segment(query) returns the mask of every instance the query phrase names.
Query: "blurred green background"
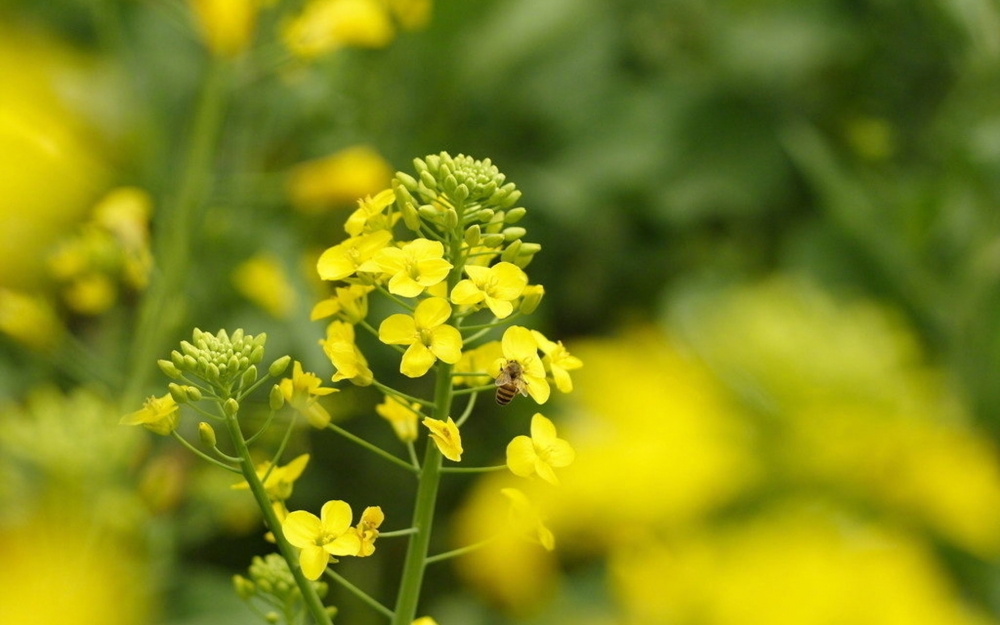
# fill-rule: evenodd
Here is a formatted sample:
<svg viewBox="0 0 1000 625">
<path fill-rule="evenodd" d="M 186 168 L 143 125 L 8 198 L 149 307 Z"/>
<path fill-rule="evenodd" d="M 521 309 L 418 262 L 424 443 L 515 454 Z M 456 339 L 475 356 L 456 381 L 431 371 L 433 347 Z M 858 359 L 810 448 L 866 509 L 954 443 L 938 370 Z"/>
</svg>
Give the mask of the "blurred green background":
<svg viewBox="0 0 1000 625">
<path fill-rule="evenodd" d="M 341 226 L 359 196 L 379 190 L 414 158 L 444 150 L 492 160 L 522 192 L 529 238 L 544 247 L 527 271 L 547 292 L 531 323 L 584 359 L 573 393 L 545 408 L 578 453 L 547 513 L 559 547 L 553 556 L 530 544 L 503 544 L 431 569 L 421 609 L 443 625 L 549 625 L 990 623 L 1000 621 L 1000 287 L 1000 8 L 991 0 L 618 0 L 368 1 L 389 15 L 385 32 L 348 10 L 337 47 L 305 60 L 288 52 L 281 34 L 308 7 L 302 2 L 225 3 L 139 0 L 6 0 L 0 4 L 0 566 L 0 623 L 244 623 L 253 618 L 232 592 L 229 577 L 269 550 L 248 495 L 172 443 L 115 425 L 145 396 L 165 392 L 154 363 L 197 327 L 267 332 L 269 357 L 289 353 L 325 378 L 333 371 L 316 344 L 324 329 L 308 312 L 327 292 L 311 271 L 317 254 L 345 237 Z M 387 530 L 406 526 L 413 484 L 342 440 L 301 431 L 288 456 L 308 451 L 313 459 L 291 503 L 314 511 L 329 498 L 385 508 Z M 93 208 L 118 187 L 134 187 L 151 209 L 153 271 L 149 289 L 109 270 L 90 282 L 58 273 L 57 252 L 92 231 Z M 503 479 L 453 479 L 443 486 L 435 546 L 442 551 L 486 536 L 504 519 L 493 496 Z M 534 406 L 516 401 L 508 411 L 486 406 L 462 430 L 470 464 L 497 463 L 509 438 L 525 431 Z M 325 403 L 345 428 L 390 447 L 393 433 L 373 412 L 377 394 L 348 386 Z M 386 540 L 373 558 L 338 564 L 343 575 L 391 604 L 403 546 Z M 242 14 L 257 15 L 253 41 L 221 62 L 205 45 L 203 32 L 247 31 Z M 335 587 L 340 623 L 380 623 L 383 618 Z M 158 265 L 177 227 L 191 232 L 180 264 Z M 361 345 L 376 371 L 392 372 L 397 362 L 371 344 Z"/>
</svg>

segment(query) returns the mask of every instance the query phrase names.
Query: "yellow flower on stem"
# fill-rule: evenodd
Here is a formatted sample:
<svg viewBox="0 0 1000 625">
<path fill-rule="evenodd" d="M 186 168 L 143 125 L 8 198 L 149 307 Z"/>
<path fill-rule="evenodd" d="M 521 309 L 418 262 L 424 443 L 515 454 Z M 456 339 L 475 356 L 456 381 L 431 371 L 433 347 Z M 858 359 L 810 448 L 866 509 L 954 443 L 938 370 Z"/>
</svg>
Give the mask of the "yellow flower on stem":
<svg viewBox="0 0 1000 625">
<path fill-rule="evenodd" d="M 448 417 L 447 422 L 427 417 L 421 422 L 430 430 L 429 435 L 444 457 L 456 462 L 460 461 L 463 451 L 460 434 L 457 426 L 451 417 Z"/>
<path fill-rule="evenodd" d="M 370 263 L 365 263 L 361 270 L 386 273 L 390 275 L 387 287 L 390 293 L 404 297 L 418 297 L 426 288 L 436 285 L 444 280 L 452 268 L 452 264 L 443 259 L 444 248 L 441 242 L 420 238 L 409 242 L 400 247 L 384 247 L 377 252 Z"/>
<path fill-rule="evenodd" d="M 320 344 L 336 370 L 332 378 L 334 382 L 348 378 L 354 385 L 367 386 L 373 382 L 373 374 L 369 368 L 366 360 L 355 344 L 354 326 L 348 323 L 340 321 L 334 321 L 327 326 L 327 339 L 321 339 Z"/>
<path fill-rule="evenodd" d="M 500 492 L 510 500 L 509 521 L 515 531 L 532 541 L 541 544 L 547 551 L 552 551 L 555 546 L 554 536 L 550 529 L 546 527 L 539 513 L 526 495 L 517 488 L 502 488 Z"/>
<path fill-rule="evenodd" d="M 317 401 L 317 397 L 325 396 L 340 390 L 323 386 L 320 378 L 311 372 L 303 372 L 301 364 L 297 360 L 294 364 L 292 377 L 282 379 L 279 383 L 279 388 L 284 398 L 294 409 L 305 417 L 313 427 L 321 429 L 326 427 L 331 419 L 329 412 Z"/>
<path fill-rule="evenodd" d="M 372 259 L 376 254 L 390 244 L 393 235 L 388 231 L 382 230 L 350 238 L 324 251 L 317 262 L 317 271 L 322 280 L 342 280 L 355 274 L 361 266 Z"/>
<path fill-rule="evenodd" d="M 268 461 L 257 465 L 255 471 L 259 479 L 264 479 L 263 485 L 268 495 L 274 503 L 286 501 L 292 495 L 294 483 L 302 474 L 310 458 L 309 454 L 302 454 L 283 466 L 275 466 L 272 470 L 272 463 Z M 249 489 L 249 485 L 245 480 L 232 486 L 236 490 L 244 490 Z"/>
<path fill-rule="evenodd" d="M 168 435 L 176 429 L 179 419 L 179 407 L 169 393 L 161 397 L 149 397 L 144 403 L 142 408 L 121 418 L 119 423 L 123 425 L 140 425 L 157 434 Z"/>
<path fill-rule="evenodd" d="M 316 304 L 311 311 L 310 317 L 313 321 L 336 315 L 342 320 L 355 324 L 366 318 L 368 313 L 368 295 L 376 287 L 356 284 L 345 287 L 339 287 L 335 289 L 335 295 Z"/>
<path fill-rule="evenodd" d="M 539 332 L 533 330 L 532 334 L 544 355 L 542 361 L 546 370 L 550 372 L 558 390 L 565 393 L 571 392 L 573 387 L 569 371 L 581 368 L 583 364 L 580 359 L 570 354 L 563 345 L 561 341 L 552 342 Z"/>
<path fill-rule="evenodd" d="M 259 5 L 256 0 L 189 0 L 206 45 L 213 54 L 224 57 L 236 56 L 246 49 L 253 36 Z"/>
<path fill-rule="evenodd" d="M 522 378 L 528 395 L 539 404 L 545 403 L 550 395 L 550 389 L 542 361 L 538 356 L 538 344 L 531 331 L 521 326 L 511 326 L 505 332 L 501 340 L 501 346 L 504 357 L 496 360 L 492 365 L 489 372 L 492 378 L 499 376 L 501 370 L 505 370 L 512 361 L 520 365 Z"/>
<path fill-rule="evenodd" d="M 395 195 L 392 189 L 386 189 L 373 196 L 368 196 L 358 200 L 358 208 L 345 220 L 344 229 L 349 235 L 356 236 L 381 230 L 390 230 L 402 215 L 398 212 L 390 212 L 386 215 L 386 208 L 391 206 L 395 201 Z"/>
<path fill-rule="evenodd" d="M 437 625 L 437 622 L 433 618 L 425 616 L 418 618 L 412 622 L 412 625 Z"/>
<path fill-rule="evenodd" d="M 503 358 L 502 350 L 500 341 L 490 341 L 471 350 L 463 351 L 460 359 L 453 369 L 453 374 L 478 374 L 476 375 L 455 375 L 455 381 L 456 385 L 479 386 L 490 384 L 494 381 L 487 372 L 492 364 L 499 359 Z"/>
<path fill-rule="evenodd" d="M 389 421 L 397 437 L 405 443 L 415 441 L 417 437 L 417 425 L 419 404 L 415 403 L 408 405 L 391 396 L 386 395 L 384 403 L 378 405 L 375 409 L 378 414 Z"/>
<path fill-rule="evenodd" d="M 425 374 L 438 359 L 449 364 L 455 364 L 461 357 L 462 338 L 459 329 L 445 324 L 451 314 L 451 306 L 442 298 L 432 297 L 422 301 L 416 308 L 413 315 L 395 314 L 388 317 L 379 325 L 379 339 L 386 344 L 409 345 L 401 360 L 400 372 L 411 378 L 419 377 Z"/>
<path fill-rule="evenodd" d="M 474 265 L 466 265 L 464 269 L 470 278 L 458 281 L 451 294 L 451 301 L 456 304 L 466 306 L 485 304 L 498 319 L 507 318 L 513 311 L 513 301 L 520 297 L 528 281 L 526 274 L 517 266 L 508 262 L 500 262 L 490 268 Z"/>
<path fill-rule="evenodd" d="M 554 424 L 540 413 L 536 413 L 531 420 L 531 437 L 522 435 L 516 437 L 508 444 L 506 452 L 508 468 L 516 475 L 523 477 L 536 475 L 553 485 L 560 485 L 553 469 L 570 465 L 575 457 L 575 452 L 567 441 L 558 438 Z"/>
<path fill-rule="evenodd" d="M 379 506 L 365 508 L 355 530 L 360 540 L 360 546 L 356 555 L 359 557 L 366 557 L 372 555 L 375 550 L 374 544 L 379 534 L 378 528 L 384 520 L 384 514 Z"/>
<path fill-rule="evenodd" d="M 394 172 L 389 163 L 374 149 L 365 145 L 354 145 L 323 157 L 298 164 L 289 173 L 286 186 L 293 208 L 306 213 L 320 213 L 332 207 L 349 205 L 365 195 L 378 192 L 389 184 Z"/>
<path fill-rule="evenodd" d="M 351 526 L 352 514 L 350 506 L 345 501 L 335 500 L 322 505 L 320 518 L 306 511 L 294 511 L 289 513 L 282 523 L 282 531 L 289 543 L 300 549 L 299 562 L 303 573 L 309 580 L 315 580 L 320 577 L 328 564 L 331 556 L 356 555 L 361 547 L 361 539 Z"/>
</svg>

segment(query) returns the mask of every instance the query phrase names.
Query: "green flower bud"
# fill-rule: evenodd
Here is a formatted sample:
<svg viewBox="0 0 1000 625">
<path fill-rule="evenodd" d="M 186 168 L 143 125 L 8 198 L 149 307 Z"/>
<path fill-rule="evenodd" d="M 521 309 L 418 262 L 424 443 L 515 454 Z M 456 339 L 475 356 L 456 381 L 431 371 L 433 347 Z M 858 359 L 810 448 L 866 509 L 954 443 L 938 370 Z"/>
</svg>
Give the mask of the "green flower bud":
<svg viewBox="0 0 1000 625">
<path fill-rule="evenodd" d="M 517 207 L 506 211 L 505 220 L 506 224 L 513 224 L 521 220 L 525 215 L 528 211 L 523 207 Z"/>
<path fill-rule="evenodd" d="M 178 404 L 184 404 L 188 403 L 189 399 L 186 391 L 186 387 L 175 383 L 168 383 L 168 390 L 174 401 Z"/>
<path fill-rule="evenodd" d="M 507 262 L 513 263 L 518 257 L 522 244 L 521 240 L 516 240 L 505 248 L 501 255 L 501 260 Z"/>
<path fill-rule="evenodd" d="M 246 365 L 254 365 L 258 364 L 262 361 L 264 354 L 265 350 L 262 345 L 256 345 L 253 349 L 249 357 L 246 362 Z"/>
<path fill-rule="evenodd" d="M 284 396 L 278 384 L 273 385 L 269 395 L 269 407 L 274 411 L 281 409 L 284 404 L 285 400 Z"/>
<path fill-rule="evenodd" d="M 442 183 L 442 187 L 445 192 L 449 195 L 453 196 L 458 185 L 458 182 L 453 174 L 449 174 L 443 178 Z"/>
<path fill-rule="evenodd" d="M 431 223 L 440 223 L 440 211 L 432 205 L 424 204 L 417 209 L 420 217 L 425 220 Z"/>
<path fill-rule="evenodd" d="M 157 363 L 162 372 L 168 377 L 172 379 L 181 379 L 182 373 L 175 363 L 170 360 L 160 359 Z"/>
<path fill-rule="evenodd" d="M 499 208 L 507 209 L 515 205 L 519 201 L 522 196 L 521 191 L 517 190 L 513 183 L 508 183 L 502 187 L 499 191 L 506 191 L 505 195 L 498 203 Z"/>
<path fill-rule="evenodd" d="M 237 574 L 232 577 L 235 592 L 242 600 L 247 600 L 254 596 L 256 588 L 253 582 L 242 576 Z"/>
<path fill-rule="evenodd" d="M 201 443 L 208 447 L 214 448 L 217 443 L 216 433 L 210 424 L 204 421 L 198 423 L 198 432 Z"/>
<path fill-rule="evenodd" d="M 459 221 L 458 215 L 455 209 L 450 207 L 443 213 L 443 226 L 448 230 L 453 230 L 457 228 Z"/>
<path fill-rule="evenodd" d="M 182 340 L 180 343 L 181 352 L 185 355 L 197 357 L 201 350 L 185 340 Z"/>
<path fill-rule="evenodd" d="M 522 227 L 515 226 L 511 226 L 503 230 L 504 237 L 506 242 L 516 241 L 526 235 L 526 229 Z"/>
<path fill-rule="evenodd" d="M 457 186 L 453 193 L 452 191 L 452 196 L 457 203 L 462 203 L 469 197 L 470 193 L 468 186 L 463 183 L 458 185 Z"/>
<path fill-rule="evenodd" d="M 494 216 L 496 212 L 491 209 L 480 209 L 475 215 L 475 220 L 485 224 L 490 222 Z"/>
<path fill-rule="evenodd" d="M 272 624 L 276 624 L 281 622 L 281 616 L 275 611 L 269 611 L 264 615 L 264 619 L 267 623 Z"/>
<path fill-rule="evenodd" d="M 504 236 L 501 234 L 487 234 L 482 237 L 482 245 L 489 248 L 493 248 L 500 247 L 504 242 Z"/>
<path fill-rule="evenodd" d="M 185 370 L 186 366 L 186 357 L 182 354 L 176 350 L 171 351 L 171 361 L 174 366 L 179 370 Z"/>
<path fill-rule="evenodd" d="M 247 388 L 251 386 L 256 381 L 258 376 L 258 372 L 256 366 L 250 365 L 244 372 L 241 378 L 241 388 Z"/>
<path fill-rule="evenodd" d="M 269 366 L 268 371 L 269 376 L 274 377 L 280 377 L 287 368 L 291 361 L 291 358 L 288 354 L 277 359 Z"/>
<path fill-rule="evenodd" d="M 230 356 L 226 363 L 227 371 L 235 372 L 241 370 L 241 363 L 239 358 L 235 355 Z"/>
<path fill-rule="evenodd" d="M 233 398 L 228 398 L 223 404 L 223 410 L 227 417 L 234 417 L 238 412 L 240 407 L 238 401 Z"/>
<path fill-rule="evenodd" d="M 524 288 L 520 305 L 518 309 L 522 314 L 530 314 L 536 310 L 544 295 L 544 287 L 541 285 L 529 285 Z"/>
<path fill-rule="evenodd" d="M 529 243 L 521 242 L 520 250 L 515 260 L 511 261 L 516 265 L 522 269 L 528 266 L 533 259 L 536 253 L 541 250 L 541 245 L 536 243 Z"/>
<path fill-rule="evenodd" d="M 201 401 L 202 397 L 202 393 L 200 389 L 194 386 L 186 385 L 185 390 L 188 396 L 190 402 L 197 402 Z"/>
<path fill-rule="evenodd" d="M 478 245 L 480 241 L 481 231 L 479 224 L 474 224 L 466 229 L 464 238 L 466 243 L 470 248 Z"/>
<path fill-rule="evenodd" d="M 437 182 L 432 174 L 428 171 L 420 172 L 420 182 L 427 188 L 433 190 L 437 190 Z"/>
<path fill-rule="evenodd" d="M 398 181 L 398 186 L 405 189 L 407 192 L 407 196 L 412 202 L 412 197 L 411 193 L 416 191 L 418 187 L 418 183 L 416 179 L 404 172 L 396 172 L 393 186 L 395 191 L 397 187 L 395 181 Z M 397 193 L 397 200 L 401 199 L 398 191 Z"/>
</svg>

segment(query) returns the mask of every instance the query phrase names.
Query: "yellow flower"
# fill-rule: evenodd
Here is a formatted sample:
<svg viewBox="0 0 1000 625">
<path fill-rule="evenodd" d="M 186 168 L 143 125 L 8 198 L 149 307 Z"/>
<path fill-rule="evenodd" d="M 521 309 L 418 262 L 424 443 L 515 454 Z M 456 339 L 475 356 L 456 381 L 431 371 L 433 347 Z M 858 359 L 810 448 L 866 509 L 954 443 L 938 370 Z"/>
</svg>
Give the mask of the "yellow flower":
<svg viewBox="0 0 1000 625">
<path fill-rule="evenodd" d="M 418 618 L 412 622 L 412 625 L 437 625 L 436 621 L 432 618 L 427 616 Z"/>
<path fill-rule="evenodd" d="M 392 189 L 386 189 L 373 196 L 368 196 L 358 200 L 358 209 L 353 212 L 345 222 L 344 229 L 351 237 L 380 230 L 391 230 L 393 226 L 401 217 L 401 213 L 389 211 L 386 215 L 386 208 L 390 207 L 395 201 L 395 196 Z"/>
<path fill-rule="evenodd" d="M 373 374 L 369 368 L 366 360 L 355 344 L 354 326 L 346 322 L 334 321 L 327 326 L 327 339 L 321 339 L 320 344 L 336 370 L 331 380 L 336 382 L 347 378 L 354 384 L 365 387 L 373 382 Z"/>
<path fill-rule="evenodd" d="M 379 339 L 386 344 L 409 345 L 401 360 L 400 372 L 411 378 L 423 376 L 438 359 L 449 364 L 457 363 L 461 355 L 462 336 L 458 329 L 445 324 L 451 313 L 451 307 L 445 299 L 432 297 L 424 300 L 415 308 L 414 315 L 398 314 L 391 315 L 379 325 Z"/>
<path fill-rule="evenodd" d="M 294 482 L 301 476 L 310 458 L 309 454 L 302 454 L 283 466 L 275 466 L 272 470 L 272 465 L 269 461 L 257 465 L 255 471 L 259 479 L 263 479 L 267 476 L 263 484 L 266 491 L 273 503 L 283 502 L 289 498 L 293 491 Z M 244 490 L 249 489 L 249 485 L 245 480 L 232 486 L 235 490 Z"/>
<path fill-rule="evenodd" d="M 428 287 L 436 285 L 445 279 L 452 267 L 451 263 L 443 259 L 444 248 L 441 242 L 419 238 L 404 244 L 401 248 L 393 247 L 384 247 L 377 252 L 371 262 L 365 264 L 360 270 L 382 272 L 390 275 L 387 287 L 390 293 L 406 297 L 417 297 Z"/>
<path fill-rule="evenodd" d="M 368 313 L 368 300 L 367 295 L 376 288 L 372 286 L 353 284 L 346 287 L 336 287 L 334 296 L 321 301 L 314 306 L 309 319 L 316 320 L 336 315 L 339 319 L 355 324 L 366 318 Z"/>
<path fill-rule="evenodd" d="M 322 386 L 322 382 L 315 374 L 303 371 L 300 363 L 296 361 L 293 368 L 293 374 L 291 378 L 285 378 L 280 381 L 279 387 L 286 401 L 297 411 L 307 418 L 311 426 L 318 428 L 325 428 L 330 421 L 331 417 L 328 411 L 317 402 L 317 397 L 331 394 L 339 390 Z"/>
<path fill-rule="evenodd" d="M 64 329 L 51 303 L 42 297 L 0 287 L 0 331 L 31 349 L 46 350 L 54 348 L 62 336 Z"/>
<path fill-rule="evenodd" d="M 510 362 L 517 362 L 521 367 L 522 377 L 526 385 L 527 392 L 537 403 L 542 404 L 546 402 L 550 394 L 550 388 L 546 379 L 544 366 L 537 353 L 538 347 L 536 340 L 529 329 L 519 326 L 512 326 L 505 331 L 501 341 L 503 358 L 496 360 L 489 369 L 491 377 L 496 378 L 502 370 L 506 368 Z"/>
<path fill-rule="evenodd" d="M 73 279 L 65 288 L 63 292 L 63 298 L 70 309 L 77 313 L 87 315 L 96 315 L 108 311 L 117 301 L 118 291 L 117 286 L 111 278 L 104 274 L 95 271 L 85 273 Z"/>
<path fill-rule="evenodd" d="M 261 253 L 254 256 L 237 266 L 232 275 L 232 281 L 238 292 L 272 316 L 279 319 L 287 318 L 296 306 L 297 294 L 289 281 L 282 265 L 278 258 L 270 254 Z"/>
<path fill-rule="evenodd" d="M 294 511 L 289 513 L 282 524 L 282 530 L 289 543 L 300 549 L 299 561 L 302 572 L 309 580 L 316 580 L 321 576 L 332 556 L 356 555 L 361 547 L 361 540 L 351 526 L 352 514 L 350 506 L 345 501 L 335 500 L 322 505 L 320 518 L 306 511 Z"/>
<path fill-rule="evenodd" d="M 527 496 L 517 488 L 502 488 L 500 492 L 510 500 L 509 521 L 516 531 L 527 538 L 542 545 L 546 550 L 551 551 L 555 548 L 555 541 L 553 533 L 544 523 L 541 516 Z"/>
<path fill-rule="evenodd" d="M 206 45 L 213 54 L 220 56 L 234 56 L 245 50 L 253 36 L 259 4 L 259 0 L 189 0 Z"/>
<path fill-rule="evenodd" d="M 520 297 L 527 283 L 527 276 L 520 268 L 510 262 L 501 262 L 488 268 L 474 265 L 466 265 L 464 269 L 470 278 L 458 281 L 451 294 L 451 302 L 464 306 L 471 306 L 484 303 L 498 319 L 507 318 L 513 311 L 512 301 Z"/>
<path fill-rule="evenodd" d="M 391 233 L 383 230 L 356 237 L 352 237 L 324 251 L 317 262 L 317 270 L 321 279 L 333 281 L 347 278 L 355 274 L 361 266 L 371 259 L 378 252 L 390 244 L 392 237 Z"/>
<path fill-rule="evenodd" d="M 344 46 L 354 46 L 370 48 L 385 47 L 394 37 L 394 29 L 383 2 L 376 0 L 311 0 L 304 8 L 301 14 L 288 24 L 283 33 L 284 42 L 294 54 L 305 59 L 309 59 Z"/>
<path fill-rule="evenodd" d="M 141 425 L 157 434 L 168 435 L 176 429 L 179 420 L 178 415 L 179 408 L 172 396 L 169 393 L 161 397 L 149 397 L 144 403 L 143 407 L 139 410 L 122 417 L 119 423 L 123 425 Z"/>
<path fill-rule="evenodd" d="M 561 341 L 557 342 L 550 341 L 539 332 L 533 330 L 532 334 L 544 355 L 542 361 L 545 368 L 551 374 L 557 388 L 562 392 L 567 393 L 572 391 L 572 380 L 568 371 L 581 368 L 583 364 L 580 359 L 570 354 L 563 345 Z"/>
<path fill-rule="evenodd" d="M 405 443 L 415 441 L 417 437 L 417 425 L 419 404 L 415 403 L 408 405 L 387 394 L 383 403 L 378 405 L 375 409 L 378 414 L 389 421 L 397 437 Z"/>
<path fill-rule="evenodd" d="M 555 425 L 540 413 L 536 413 L 531 420 L 531 437 L 521 435 L 514 438 L 507 447 L 507 467 L 516 475 L 523 477 L 537 475 L 554 486 L 560 483 L 552 468 L 569 466 L 575 458 L 575 452 L 567 441 L 557 438 Z"/>
<path fill-rule="evenodd" d="M 492 383 L 494 378 L 490 377 L 488 371 L 491 365 L 499 359 L 503 358 L 502 350 L 500 341 L 490 341 L 471 350 L 463 351 L 460 360 L 454 365 L 453 374 L 482 374 L 480 375 L 460 375 L 455 377 L 455 383 L 468 386 L 480 386 Z"/>
<path fill-rule="evenodd" d="M 375 550 L 374 544 L 379 534 L 378 529 L 384 520 L 384 514 L 379 506 L 367 507 L 364 511 L 355 529 L 360 541 L 360 546 L 356 555 L 359 557 L 366 557 L 372 555 Z"/>
<path fill-rule="evenodd" d="M 441 453 L 448 459 L 456 462 L 460 461 L 463 451 L 460 434 L 456 424 L 451 417 L 448 417 L 447 422 L 427 417 L 422 422 L 430 431 L 430 436 Z"/>
<path fill-rule="evenodd" d="M 289 174 L 287 188 L 292 205 L 300 211 L 310 213 L 320 212 L 329 207 L 347 205 L 368 194 L 377 193 L 388 186 L 394 172 L 386 160 L 376 151 L 367 145 L 350 146 L 329 156 L 299 164 Z"/>
</svg>

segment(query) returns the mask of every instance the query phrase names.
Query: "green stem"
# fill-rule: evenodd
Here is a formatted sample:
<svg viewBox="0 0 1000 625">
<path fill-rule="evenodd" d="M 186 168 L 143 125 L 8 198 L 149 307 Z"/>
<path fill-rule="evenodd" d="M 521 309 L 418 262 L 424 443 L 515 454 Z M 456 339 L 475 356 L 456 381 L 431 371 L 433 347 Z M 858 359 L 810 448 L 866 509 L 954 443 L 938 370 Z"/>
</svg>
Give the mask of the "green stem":
<svg viewBox="0 0 1000 625">
<path fill-rule="evenodd" d="M 237 453 L 241 460 L 242 473 L 249 486 L 282 555 L 285 559 L 302 594 L 305 605 L 317 623 L 321 625 L 333 625 L 330 617 L 316 591 L 299 566 L 296 551 L 284 536 L 280 522 L 262 483 L 256 472 L 249 450 L 235 414 L 226 418 L 226 425 Z"/>
<path fill-rule="evenodd" d="M 171 434 L 180 444 L 190 451 L 204 460 L 228 471 L 236 473 L 241 473 L 240 469 L 229 465 L 204 453 L 195 447 L 174 430 Z"/>
<path fill-rule="evenodd" d="M 166 339 L 176 332 L 184 313 L 183 285 L 188 269 L 192 235 L 196 229 L 199 210 L 211 181 L 211 168 L 226 101 L 228 78 L 228 66 L 224 60 L 213 59 L 206 76 L 189 135 L 189 143 L 177 192 L 172 201 L 167 201 L 157 226 L 159 234 L 155 242 L 156 257 L 161 271 L 155 275 L 140 305 L 131 356 L 131 373 L 124 395 L 126 403 L 134 403 L 144 390 L 152 371 L 151 365 L 166 348 Z"/>
<path fill-rule="evenodd" d="M 340 435 L 391 462 L 411 472 L 417 472 L 416 466 L 407 463 L 403 460 L 367 441 L 330 422 L 327 427 Z"/>
<path fill-rule="evenodd" d="M 427 557 L 426 563 L 429 564 L 457 557 L 477 550 L 491 543 L 500 538 L 499 535 L 466 546 L 431 556 Z"/>
<path fill-rule="evenodd" d="M 507 465 L 492 465 L 494 466 L 478 467 L 446 467 L 442 469 L 442 473 L 478 473 L 493 472 L 507 469 Z"/>
<path fill-rule="evenodd" d="M 418 487 L 412 525 L 416 532 L 409 541 L 392 625 L 410 625 L 415 617 L 424 573 L 436 503 L 436 497 L 441 476 L 442 456 L 436 445 L 428 439 Z M 446 420 L 450 411 L 452 398 L 451 365 L 439 362 L 436 376 L 434 419 Z"/>
<path fill-rule="evenodd" d="M 365 603 L 377 611 L 391 619 L 394 615 L 390 609 L 379 602 L 332 569 L 328 567 L 325 572 L 330 577 Z"/>
</svg>

